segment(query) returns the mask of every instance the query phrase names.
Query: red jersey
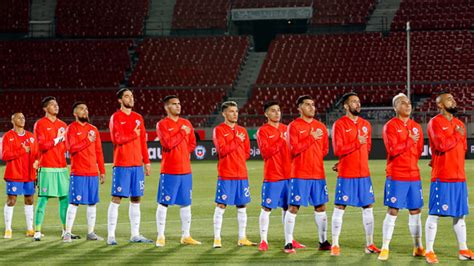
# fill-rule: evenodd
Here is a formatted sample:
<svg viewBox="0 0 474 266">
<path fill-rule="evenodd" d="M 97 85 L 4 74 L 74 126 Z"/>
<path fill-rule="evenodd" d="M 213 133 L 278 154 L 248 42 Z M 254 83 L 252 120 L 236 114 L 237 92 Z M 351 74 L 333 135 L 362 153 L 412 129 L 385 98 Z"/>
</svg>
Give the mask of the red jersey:
<svg viewBox="0 0 474 266">
<path fill-rule="evenodd" d="M 157 123 L 156 128 L 157 132 L 162 148 L 161 173 L 168 174 L 187 174 L 191 173 L 190 153 L 193 152 L 196 146 L 196 139 L 194 134 L 194 130 L 191 123 L 187 119 L 179 118 L 175 121 L 168 117 L 166 117 Z M 180 128 L 184 125 L 191 129 L 188 135 L 185 130 Z"/>
<path fill-rule="evenodd" d="M 358 117 L 356 121 L 354 121 L 345 115 L 334 123 L 332 131 L 332 143 L 335 156 L 339 157 L 338 170 L 338 176 L 342 178 L 358 178 L 370 176 L 370 173 L 368 163 L 369 153 L 371 149 L 371 134 L 372 130 L 369 122 L 360 117 Z M 360 144 L 358 137 L 360 135 L 367 135 L 367 140 L 366 144 Z"/>
<path fill-rule="evenodd" d="M 218 156 L 218 175 L 221 180 L 241 180 L 248 179 L 247 167 L 246 166 L 246 161 L 250 156 L 250 141 L 246 129 L 240 126 L 236 125 L 233 128 L 224 123 L 222 123 L 213 129 L 213 140 Z M 244 142 L 236 135 L 242 133 L 246 136 Z"/>
<path fill-rule="evenodd" d="M 267 123 L 260 127 L 257 132 L 257 139 L 260 151 L 264 161 L 264 182 L 272 182 L 289 179 L 291 174 L 291 155 L 286 141 L 287 131 L 287 126 L 279 122 L 278 128 L 275 127 Z"/>
<path fill-rule="evenodd" d="M 301 118 L 298 118 L 289 124 L 288 129 L 288 145 L 292 156 L 291 171 L 291 178 L 310 179 L 325 179 L 325 175 L 323 159 L 327 154 L 329 150 L 328 132 L 326 126 L 322 123 L 314 119 L 309 123 Z M 322 138 L 317 140 L 311 135 L 311 131 L 315 131 L 320 128 L 323 132 Z"/>
<path fill-rule="evenodd" d="M 20 135 L 12 129 L 4 134 L 2 142 L 2 160 L 6 162 L 6 166 L 4 176 L 5 181 L 20 182 L 30 182 L 36 180 L 36 169 L 33 168 L 33 164 L 37 158 L 38 154 L 36 142 L 34 136 L 31 132 L 25 131 L 23 135 Z M 30 151 L 28 154 L 22 146 L 22 144 L 30 147 Z"/>
<path fill-rule="evenodd" d="M 88 123 L 82 124 L 76 121 L 70 124 L 67 131 L 66 140 L 66 144 L 70 154 L 71 162 L 71 175 L 80 176 L 98 176 L 100 170 L 100 174 L 105 174 L 104 160 L 101 141 L 99 132 L 96 127 Z M 96 140 L 92 143 L 87 136 L 92 135 L 92 134 L 96 136 Z"/>
<path fill-rule="evenodd" d="M 423 150 L 423 134 L 421 126 L 410 118 L 405 124 L 400 118 L 394 117 L 383 126 L 383 138 L 387 154 L 387 159 L 386 176 L 391 178 L 392 180 L 405 181 L 420 181 L 420 173 L 418 165 L 418 161 Z M 409 136 L 410 131 L 412 135 L 419 134 L 419 139 L 417 143 Z"/>
<path fill-rule="evenodd" d="M 119 110 L 111 116 L 109 125 L 111 137 L 114 147 L 114 166 L 130 167 L 135 166 L 141 166 L 144 164 L 149 164 L 150 162 L 148 154 L 148 150 L 146 140 L 146 132 L 143 119 L 141 115 L 133 111 L 128 115 L 124 112 Z M 134 130 L 138 125 L 140 129 L 140 136 L 138 136 Z"/>
<path fill-rule="evenodd" d="M 59 119 L 56 119 L 53 123 L 48 117 L 43 117 L 36 122 L 34 126 L 34 133 L 38 144 L 39 150 L 39 167 L 58 168 L 63 168 L 67 167 L 66 156 L 66 146 L 64 140 L 56 144 L 54 140 L 58 135 L 59 130 L 64 130 L 65 132 L 67 128 L 67 124 Z"/>
<path fill-rule="evenodd" d="M 466 180 L 464 165 L 465 163 L 465 154 L 467 150 L 467 141 L 466 132 L 463 137 L 456 129 L 457 125 L 462 128 L 467 132 L 463 123 L 459 119 L 454 118 L 450 121 L 442 115 L 440 114 L 432 118 L 428 124 L 428 133 L 432 155 L 431 165 L 432 167 L 432 181 L 436 181 L 438 179 L 443 182 L 462 182 Z"/>
</svg>

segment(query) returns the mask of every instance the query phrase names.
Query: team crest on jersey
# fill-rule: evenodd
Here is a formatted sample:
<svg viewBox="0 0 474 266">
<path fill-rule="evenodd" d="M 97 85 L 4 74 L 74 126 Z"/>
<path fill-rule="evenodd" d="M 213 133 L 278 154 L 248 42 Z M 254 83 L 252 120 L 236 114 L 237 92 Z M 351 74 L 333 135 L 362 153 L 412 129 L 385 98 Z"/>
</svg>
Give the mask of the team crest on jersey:
<svg viewBox="0 0 474 266">
<path fill-rule="evenodd" d="M 89 133 L 90 136 L 95 136 L 95 132 L 92 130 L 90 130 Z"/>
<path fill-rule="evenodd" d="M 165 198 L 166 201 L 170 201 L 170 199 L 171 199 L 169 195 L 166 195 Z"/>
<path fill-rule="evenodd" d="M 65 128 L 63 127 L 62 126 L 59 130 L 60 134 L 61 133 L 65 132 Z"/>
<path fill-rule="evenodd" d="M 345 195 L 342 197 L 343 201 L 348 201 L 349 197 L 346 195 Z"/>
<path fill-rule="evenodd" d="M 80 201 L 82 199 L 81 195 L 77 195 L 76 197 L 77 201 Z"/>
<path fill-rule="evenodd" d="M 419 132 L 418 128 L 413 128 L 412 130 L 415 135 L 417 135 Z"/>
<path fill-rule="evenodd" d="M 266 201 L 267 204 L 269 204 L 273 201 L 269 198 L 267 198 Z"/>
<path fill-rule="evenodd" d="M 15 187 L 12 187 L 12 191 L 15 192 L 17 191 L 17 187 L 13 186 Z"/>
<path fill-rule="evenodd" d="M 365 125 L 363 128 L 362 126 L 362 131 L 365 133 L 369 132 L 368 131 L 368 129 Z"/>
<path fill-rule="evenodd" d="M 443 204 L 445 205 L 442 205 L 442 209 L 445 211 L 446 211 L 450 208 L 449 207 L 447 204 Z"/>
<path fill-rule="evenodd" d="M 296 195 L 295 198 L 296 201 L 300 201 L 301 197 L 302 196 Z"/>
<path fill-rule="evenodd" d="M 44 192 L 47 192 L 47 188 L 42 188 L 43 193 Z"/>
<path fill-rule="evenodd" d="M 225 200 L 227 199 L 227 195 L 223 194 L 225 195 L 222 195 L 222 199 Z"/>
<path fill-rule="evenodd" d="M 204 146 L 200 145 L 196 147 L 194 152 L 195 152 L 196 157 L 199 161 L 200 160 L 204 159 L 206 152 L 206 148 Z"/>
<path fill-rule="evenodd" d="M 34 138 L 32 137 L 28 140 L 30 140 L 30 143 L 34 143 Z"/>
<path fill-rule="evenodd" d="M 117 191 L 120 192 L 122 191 L 122 188 L 121 187 L 117 187 Z"/>
<path fill-rule="evenodd" d="M 397 200 L 397 198 L 395 197 L 391 197 L 390 201 L 393 203 L 395 203 Z"/>
<path fill-rule="evenodd" d="M 140 120 L 137 119 L 135 122 L 138 127 L 141 123 Z"/>
</svg>

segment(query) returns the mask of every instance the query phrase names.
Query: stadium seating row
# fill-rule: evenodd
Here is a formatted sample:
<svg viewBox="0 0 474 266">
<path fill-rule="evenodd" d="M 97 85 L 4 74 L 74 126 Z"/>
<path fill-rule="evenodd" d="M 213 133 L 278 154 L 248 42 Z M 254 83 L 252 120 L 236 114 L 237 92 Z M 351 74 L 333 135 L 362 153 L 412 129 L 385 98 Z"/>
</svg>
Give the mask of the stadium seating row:
<svg viewBox="0 0 474 266">
<path fill-rule="evenodd" d="M 328 35 L 281 35 L 272 43 L 265 61 L 260 72 L 257 84 L 316 84 L 349 83 L 398 82 L 406 82 L 406 46 L 405 33 L 395 33 L 385 38 L 381 33 L 336 34 Z M 412 32 L 412 57 L 411 61 L 412 81 L 444 81 L 467 80 L 474 75 L 474 35 L 467 31 L 441 31 L 437 32 Z"/>
<path fill-rule="evenodd" d="M 0 32 L 13 33 L 21 33 L 28 32 L 30 0 L 4 0 L 0 2 Z"/>
<path fill-rule="evenodd" d="M 137 0 L 133 1 L 121 0 L 98 0 L 90 2 L 88 1 L 78 1 L 58 0 L 56 8 L 56 21 L 57 23 L 56 32 L 58 36 L 87 37 L 126 37 L 143 35 L 144 21 L 148 13 L 149 0 Z"/>
<path fill-rule="evenodd" d="M 437 0 L 433 1 L 423 0 L 402 0 L 400 7 L 397 11 L 391 26 L 391 30 L 403 30 L 406 28 L 405 23 L 409 20 L 412 30 L 429 29 L 470 29 L 474 24 L 474 2 L 467 0 Z"/>
</svg>

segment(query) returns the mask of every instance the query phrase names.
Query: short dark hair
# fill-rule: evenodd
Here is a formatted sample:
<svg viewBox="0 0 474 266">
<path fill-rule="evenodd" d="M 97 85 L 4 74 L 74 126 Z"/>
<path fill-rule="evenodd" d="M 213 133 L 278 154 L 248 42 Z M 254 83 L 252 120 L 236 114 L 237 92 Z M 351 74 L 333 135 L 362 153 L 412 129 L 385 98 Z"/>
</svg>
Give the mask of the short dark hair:
<svg viewBox="0 0 474 266">
<path fill-rule="evenodd" d="M 444 94 L 449 94 L 453 95 L 454 94 L 450 91 L 446 90 L 442 90 L 436 93 L 435 94 L 435 95 L 440 96 Z"/>
<path fill-rule="evenodd" d="M 297 102 L 297 107 L 299 107 L 304 101 L 305 100 L 313 100 L 313 98 L 309 95 L 302 95 L 298 97 Z"/>
<path fill-rule="evenodd" d="M 176 95 L 168 95 L 166 96 L 162 99 L 162 102 L 165 104 L 167 104 L 169 100 L 174 99 L 178 99 L 180 98 Z"/>
<path fill-rule="evenodd" d="M 271 106 L 278 105 L 279 107 L 280 103 L 279 102 L 274 100 L 270 100 L 270 101 L 265 102 L 263 106 L 264 110 L 265 113 L 269 107 L 270 108 Z"/>
<path fill-rule="evenodd" d="M 78 105 L 84 104 L 82 105 L 86 105 L 86 103 L 82 101 L 77 101 L 73 103 L 72 108 L 73 113 L 75 109 Z"/>
<path fill-rule="evenodd" d="M 42 103 L 42 107 L 44 108 L 48 106 L 49 102 L 53 100 L 55 100 L 57 99 L 53 96 L 46 96 L 48 97 L 44 97 L 41 102 Z"/>
<path fill-rule="evenodd" d="M 133 93 L 133 92 L 130 88 L 126 87 L 124 88 L 122 88 L 118 90 L 116 94 L 118 99 L 121 99 L 123 95 L 126 91 L 129 91 Z"/>
<path fill-rule="evenodd" d="M 222 103 L 221 106 L 221 112 L 225 111 L 228 108 L 233 106 L 238 107 L 237 103 L 234 101 L 226 101 Z"/>
<path fill-rule="evenodd" d="M 347 100 L 352 96 L 357 96 L 359 95 L 355 92 L 351 91 L 351 92 L 346 93 L 342 96 L 341 101 L 342 104 L 346 104 Z"/>
</svg>

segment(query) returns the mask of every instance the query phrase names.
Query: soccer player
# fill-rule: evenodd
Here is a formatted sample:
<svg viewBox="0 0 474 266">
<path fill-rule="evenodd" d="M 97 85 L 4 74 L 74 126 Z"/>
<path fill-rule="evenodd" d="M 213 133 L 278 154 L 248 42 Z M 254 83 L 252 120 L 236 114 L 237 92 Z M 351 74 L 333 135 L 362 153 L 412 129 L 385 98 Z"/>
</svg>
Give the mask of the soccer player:
<svg viewBox="0 0 474 266">
<path fill-rule="evenodd" d="M 284 252 L 289 253 L 295 253 L 295 248 L 293 245 L 293 234 L 296 217 L 300 206 L 305 206 L 312 205 L 314 208 L 314 217 L 318 230 L 320 250 L 329 250 L 331 246 L 327 240 L 327 217 L 325 204 L 328 200 L 328 197 L 323 160 L 329 150 L 328 132 L 326 126 L 318 120 L 314 118 L 316 111 L 314 100 L 308 95 L 302 95 L 297 100 L 297 105 L 300 116 L 288 125 L 288 143 L 292 158 L 291 167 L 291 176 L 289 194 L 289 207 L 284 219 L 285 229 L 285 243 Z"/>
<path fill-rule="evenodd" d="M 425 229 L 426 239 L 426 261 L 429 263 L 439 263 L 433 247 L 437 231 L 437 225 L 440 217 L 453 217 L 453 228 L 458 241 L 459 251 L 458 256 L 460 260 L 474 260 L 474 253 L 468 249 L 466 242 L 467 241 L 465 217 L 468 213 L 468 193 L 466 185 L 465 162 L 465 155 L 467 148 L 466 129 L 464 123 L 453 116 L 457 111 L 457 104 L 452 94 L 448 92 L 441 92 L 436 99 L 436 103 L 440 113 L 431 119 L 428 125 L 428 133 L 432 155 L 431 165 L 432 169 L 430 193 L 429 206 L 429 215 L 426 221 Z"/>
<path fill-rule="evenodd" d="M 342 95 L 342 101 L 346 114 L 334 123 L 332 131 L 332 142 L 334 153 L 339 158 L 339 162 L 334 168 L 338 173 L 337 182 L 335 192 L 335 206 L 332 218 L 332 234 L 333 244 L 331 248 L 331 256 L 340 256 L 339 237 L 342 227 L 344 212 L 347 206 L 362 207 L 362 215 L 366 236 L 366 241 L 365 252 L 369 254 L 372 253 L 378 253 L 381 251 L 373 244 L 374 219 L 373 210 L 374 196 L 368 163 L 368 159 L 371 146 L 371 126 L 369 122 L 360 117 L 361 107 L 360 100 L 356 93 L 350 92 Z"/>
<path fill-rule="evenodd" d="M 105 180 L 105 170 L 101 139 L 97 128 L 89 123 L 89 112 L 87 106 L 84 102 L 77 102 L 73 104 L 73 114 L 76 121 L 70 124 L 67 130 L 66 137 L 66 144 L 70 154 L 71 162 L 71 169 L 69 199 L 69 205 L 66 218 L 66 232 L 63 237 L 64 242 L 72 242 L 71 233 L 72 228 L 76 215 L 78 205 L 88 205 L 86 214 L 87 216 L 88 229 L 87 240 L 103 240 L 103 238 L 97 235 L 94 231 L 96 219 L 96 203 L 99 202 L 99 181 L 102 185 Z"/>
<path fill-rule="evenodd" d="M 383 138 L 387 154 L 386 178 L 384 198 L 384 205 L 389 207 L 383 223 L 383 245 L 378 260 L 388 260 L 389 256 L 389 246 L 393 233 L 398 213 L 400 209 L 409 209 L 409 228 L 413 241 L 414 247 L 412 252 L 413 256 L 424 256 L 424 250 L 421 239 L 422 234 L 421 215 L 421 210 L 423 203 L 422 187 L 418 165 L 418 161 L 423 150 L 423 134 L 421 126 L 410 118 L 412 107 L 411 102 L 405 94 L 401 93 L 393 97 L 392 104 L 397 115 L 386 123 L 383 128 Z"/>
<path fill-rule="evenodd" d="M 39 148 L 39 155 L 38 186 L 38 204 L 36 208 L 35 221 L 35 231 L 34 240 L 40 241 L 42 236 L 41 229 L 45 214 L 45 210 L 47 203 L 50 198 L 59 198 L 59 213 L 61 222 L 63 226 L 63 236 L 65 232 L 66 215 L 68 204 L 69 182 L 69 174 L 66 161 L 66 153 L 65 136 L 67 125 L 57 117 L 59 110 L 58 103 L 54 97 L 49 96 L 42 99 L 42 105 L 45 112 L 45 116 L 36 122 L 34 128 L 34 133 L 36 137 Z M 72 238 L 77 238 L 73 234 Z"/>
<path fill-rule="evenodd" d="M 36 170 L 38 164 L 37 157 L 37 148 L 34 136 L 32 133 L 25 130 L 25 116 L 21 113 L 14 113 L 11 118 L 13 129 L 4 134 L 2 144 L 2 160 L 6 162 L 4 177 L 6 184 L 7 202 L 4 208 L 5 231 L 4 238 L 12 238 L 12 221 L 14 208 L 18 195 L 24 195 L 25 206 L 24 207 L 27 229 L 26 236 L 30 237 L 34 237 L 33 220 L 33 206 L 35 190 Z"/>
<path fill-rule="evenodd" d="M 120 104 L 120 109 L 111 116 L 110 123 L 110 129 L 112 141 L 114 145 L 114 166 L 112 176 L 112 199 L 108 209 L 108 235 L 107 244 L 112 245 L 117 245 L 115 234 L 118 217 L 118 209 L 122 198 L 126 198 L 130 197 L 129 216 L 131 227 L 131 235 L 130 242 L 139 243 L 150 243 L 154 242 L 140 235 L 139 230 L 141 213 L 140 210 L 140 200 L 144 193 L 144 188 L 145 182 L 144 175 L 149 176 L 151 173 L 151 167 L 146 140 L 146 132 L 142 116 L 131 109 L 134 107 L 134 98 L 131 89 L 127 88 L 122 88 L 117 93 L 118 101 Z"/>
<path fill-rule="evenodd" d="M 221 104 L 221 110 L 225 121 L 216 127 L 213 132 L 213 141 L 218 154 L 218 178 L 215 201 L 217 205 L 215 211 L 213 219 L 214 225 L 214 248 L 221 248 L 221 232 L 223 217 L 227 205 L 235 205 L 237 208 L 237 214 L 239 234 L 238 246 L 252 246 L 257 245 L 247 239 L 246 233 L 247 219 L 246 206 L 250 201 L 250 194 L 246 161 L 250 156 L 250 142 L 246 129 L 237 125 L 238 117 L 238 108 L 237 103 L 231 101 L 227 101 Z"/>
<path fill-rule="evenodd" d="M 158 234 L 156 244 L 157 248 L 165 246 L 165 236 L 164 234 L 166 221 L 167 209 L 169 205 L 181 205 L 180 212 L 182 228 L 181 244 L 198 245 L 202 243 L 195 240 L 190 236 L 191 216 L 192 186 L 192 175 L 190 159 L 190 153 L 193 152 L 196 146 L 196 140 L 193 127 L 189 121 L 180 117 L 181 109 L 181 104 L 179 98 L 175 95 L 170 95 L 163 98 L 164 107 L 167 113 L 167 117 L 158 122 L 156 128 L 157 132 L 162 148 L 161 173 L 158 188 L 157 200 L 158 204 L 156 215 Z"/>
<path fill-rule="evenodd" d="M 281 113 L 279 103 L 275 101 L 269 101 L 263 105 L 265 115 L 268 119 L 267 123 L 260 127 L 257 132 L 257 139 L 260 151 L 264 160 L 264 180 L 262 186 L 261 196 L 262 200 L 259 221 L 261 241 L 259 245 L 259 250 L 264 251 L 268 250 L 268 242 L 267 238 L 268 232 L 270 212 L 277 207 L 282 207 L 282 219 L 283 225 L 285 215 L 288 208 L 288 194 L 291 169 L 291 155 L 287 143 L 287 125 L 280 123 Z M 305 246 L 293 240 L 292 246 L 302 248 Z"/>
</svg>

